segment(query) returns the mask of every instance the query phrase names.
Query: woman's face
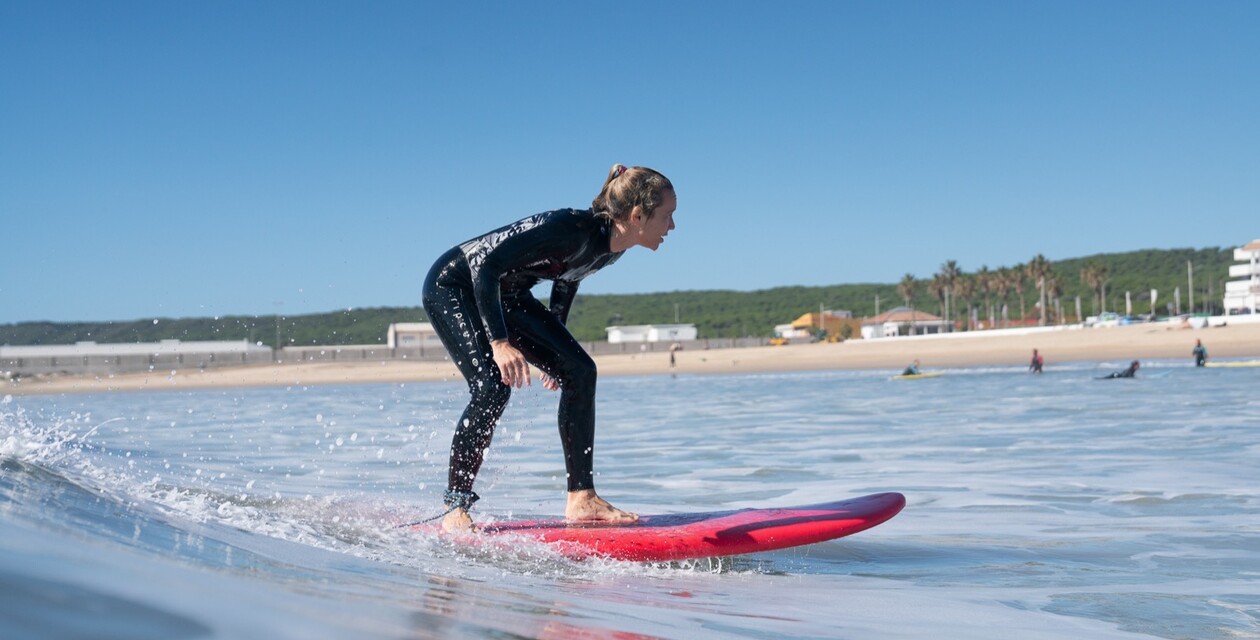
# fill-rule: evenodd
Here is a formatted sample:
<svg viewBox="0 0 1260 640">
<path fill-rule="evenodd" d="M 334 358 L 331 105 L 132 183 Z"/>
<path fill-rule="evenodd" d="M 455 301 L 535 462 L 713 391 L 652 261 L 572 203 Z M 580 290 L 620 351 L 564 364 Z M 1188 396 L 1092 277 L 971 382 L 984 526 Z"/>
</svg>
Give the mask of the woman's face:
<svg viewBox="0 0 1260 640">
<path fill-rule="evenodd" d="M 640 224 L 638 244 L 654 251 L 658 249 L 668 232 L 675 228 L 673 217 L 676 207 L 676 195 L 672 189 L 666 189 L 661 194 L 661 201 L 650 218 L 643 219 Z"/>
</svg>

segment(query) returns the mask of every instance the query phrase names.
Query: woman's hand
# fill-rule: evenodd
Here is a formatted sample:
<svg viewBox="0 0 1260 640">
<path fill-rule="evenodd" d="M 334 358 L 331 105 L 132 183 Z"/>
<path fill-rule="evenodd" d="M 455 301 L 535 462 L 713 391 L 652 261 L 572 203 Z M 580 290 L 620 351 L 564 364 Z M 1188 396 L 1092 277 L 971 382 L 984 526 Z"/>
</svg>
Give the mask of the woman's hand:
<svg viewBox="0 0 1260 640">
<path fill-rule="evenodd" d="M 554 391 L 560 388 L 559 383 L 553 378 L 551 376 L 540 370 L 539 375 L 540 381 L 547 390 Z"/>
<path fill-rule="evenodd" d="M 505 339 L 491 341 L 493 358 L 501 373 L 501 380 L 506 386 L 519 388 L 531 384 L 530 371 L 528 364 L 523 354 Z"/>
</svg>

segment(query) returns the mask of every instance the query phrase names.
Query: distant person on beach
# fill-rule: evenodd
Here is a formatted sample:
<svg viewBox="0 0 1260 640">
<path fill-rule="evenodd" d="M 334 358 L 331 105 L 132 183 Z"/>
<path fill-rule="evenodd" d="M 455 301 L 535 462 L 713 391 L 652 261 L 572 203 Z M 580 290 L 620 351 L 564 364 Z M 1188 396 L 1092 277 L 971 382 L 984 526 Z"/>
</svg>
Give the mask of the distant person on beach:
<svg viewBox="0 0 1260 640">
<path fill-rule="evenodd" d="M 920 363 L 918 359 L 915 359 L 912 364 L 906 367 L 902 374 L 903 376 L 918 375 L 920 374 L 920 368 L 919 370 Z"/>
<path fill-rule="evenodd" d="M 1140 367 L 1140 362 L 1134 359 L 1126 370 L 1111 373 L 1102 379 L 1133 378 Z"/>
<path fill-rule="evenodd" d="M 469 510 L 479 497 L 472 489 L 486 450 L 513 388 L 531 384 L 530 364 L 538 368 L 540 381 L 547 390 L 560 390 L 558 420 L 567 473 L 566 519 L 628 524 L 639 516 L 614 507 L 597 495 L 593 483 L 596 365 L 564 325 L 581 280 L 618 260 L 626 250 L 639 245 L 655 251 L 675 225 L 676 194 L 670 181 L 654 169 L 615 164 L 589 210 L 561 209 L 533 215 L 462 243 L 440 256 L 424 280 L 423 306 L 440 339 L 467 382 L 471 397 L 454 430 L 442 527 L 449 531 L 474 529 Z M 530 290 L 543 279 L 553 281 L 548 307 L 535 298 Z"/>
<path fill-rule="evenodd" d="M 1196 345 L 1191 352 L 1194 358 L 1196 367 L 1205 367 L 1208 357 L 1206 347 L 1203 346 L 1201 340 L 1197 338 Z"/>
<path fill-rule="evenodd" d="M 1044 360 L 1036 348 L 1034 349 L 1029 367 L 1029 372 L 1037 374 L 1043 373 Z"/>
</svg>

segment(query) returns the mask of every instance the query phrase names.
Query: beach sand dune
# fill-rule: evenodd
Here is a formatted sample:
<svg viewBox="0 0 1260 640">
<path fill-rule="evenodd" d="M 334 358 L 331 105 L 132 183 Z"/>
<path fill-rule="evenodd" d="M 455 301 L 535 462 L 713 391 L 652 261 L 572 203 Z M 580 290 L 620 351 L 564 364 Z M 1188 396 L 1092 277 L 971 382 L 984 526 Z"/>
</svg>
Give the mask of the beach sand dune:
<svg viewBox="0 0 1260 640">
<path fill-rule="evenodd" d="M 1051 371 L 1057 363 L 1087 361 L 1125 363 L 1134 359 L 1189 359 L 1196 339 L 1202 339 L 1212 358 L 1260 358 L 1260 323 L 1197 329 L 1183 329 L 1160 323 L 1107 328 L 1063 329 L 1026 334 L 993 331 L 922 337 L 709 350 L 685 350 L 676 353 L 676 368 L 670 369 L 668 352 L 605 355 L 596 358 L 601 376 L 676 374 L 714 374 L 853 369 L 899 369 L 917 358 L 925 370 L 954 367 L 1027 365 L 1033 349 L 1039 349 Z M 381 361 L 303 363 L 97 376 L 51 376 L 6 383 L 4 393 L 18 395 L 173 389 L 373 383 L 402 383 L 462 380 L 450 362 Z"/>
</svg>

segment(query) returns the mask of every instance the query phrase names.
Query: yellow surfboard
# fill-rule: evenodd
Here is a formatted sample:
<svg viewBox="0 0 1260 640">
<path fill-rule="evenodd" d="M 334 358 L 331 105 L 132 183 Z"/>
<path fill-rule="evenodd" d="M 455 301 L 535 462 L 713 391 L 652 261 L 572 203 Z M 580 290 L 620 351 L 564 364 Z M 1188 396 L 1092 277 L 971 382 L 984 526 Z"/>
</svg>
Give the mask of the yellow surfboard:
<svg viewBox="0 0 1260 640">
<path fill-rule="evenodd" d="M 908 375 L 898 375 L 891 378 L 893 380 L 910 380 L 930 378 L 938 377 L 944 374 L 940 373 L 932 372 L 934 373 L 923 373 Z"/>
</svg>

